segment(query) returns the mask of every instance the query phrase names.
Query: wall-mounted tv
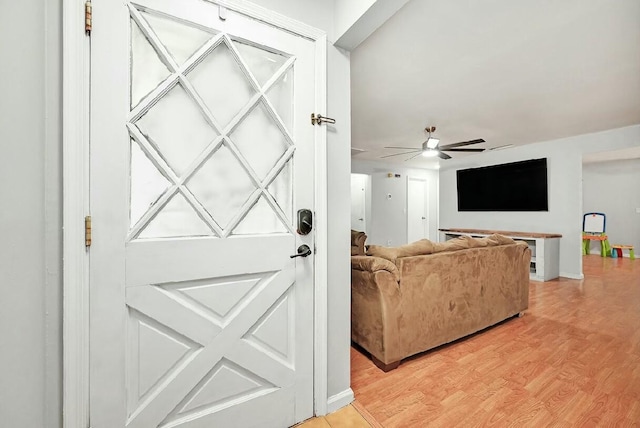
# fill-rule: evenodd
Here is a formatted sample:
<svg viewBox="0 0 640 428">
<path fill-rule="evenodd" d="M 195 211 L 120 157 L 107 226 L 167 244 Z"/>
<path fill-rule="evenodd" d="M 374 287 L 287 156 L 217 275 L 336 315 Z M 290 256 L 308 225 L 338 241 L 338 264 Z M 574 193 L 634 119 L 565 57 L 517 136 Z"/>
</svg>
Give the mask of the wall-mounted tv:
<svg viewBox="0 0 640 428">
<path fill-rule="evenodd" d="M 548 211 L 548 201 L 547 158 L 543 158 L 477 168 L 457 170 L 457 185 L 458 211 Z"/>
</svg>

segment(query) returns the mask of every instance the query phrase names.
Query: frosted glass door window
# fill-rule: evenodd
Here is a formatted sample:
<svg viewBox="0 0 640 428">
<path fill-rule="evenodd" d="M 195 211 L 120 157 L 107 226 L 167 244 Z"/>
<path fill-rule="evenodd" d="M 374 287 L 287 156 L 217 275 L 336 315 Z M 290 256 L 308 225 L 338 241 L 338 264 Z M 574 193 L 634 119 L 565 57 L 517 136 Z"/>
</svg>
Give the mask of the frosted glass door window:
<svg viewBox="0 0 640 428">
<path fill-rule="evenodd" d="M 269 79 L 273 77 L 280 67 L 282 67 L 285 63 L 287 58 L 285 56 L 262 49 L 258 47 L 240 42 L 236 42 L 235 45 L 249 69 L 258 82 L 261 87 L 265 85 Z"/>
<path fill-rule="evenodd" d="M 156 146 L 159 154 L 172 168 L 176 174 L 182 174 L 191 163 L 217 135 L 195 103 L 185 91 L 182 86 L 178 84 L 160 99 L 136 124 L 147 139 Z"/>
<path fill-rule="evenodd" d="M 140 29 L 137 23 L 131 20 L 131 50 L 132 54 L 131 69 L 131 107 L 137 105 L 141 99 L 158 86 L 170 73 L 166 66 L 162 63 L 156 52 L 149 42 L 147 38 Z"/>
<path fill-rule="evenodd" d="M 220 43 L 193 71 L 188 74 L 188 78 L 220 126 L 225 127 L 247 103 L 255 91 L 226 44 Z"/>
<path fill-rule="evenodd" d="M 131 115 L 128 126 L 131 135 L 130 208 L 130 239 L 212 236 L 224 238 L 234 235 L 293 233 L 292 168 L 295 145 L 292 139 L 294 60 L 285 54 L 235 39 L 230 35 L 206 31 L 194 25 L 147 11 L 132 14 L 131 27 Z"/>
<path fill-rule="evenodd" d="M 277 161 L 285 152 L 290 145 L 283 133 L 277 125 L 263 104 L 261 103 L 252 111 L 231 135 L 233 141 L 239 149 L 241 154 L 245 157 L 254 171 L 262 181 L 270 171 Z"/>
<path fill-rule="evenodd" d="M 140 238 L 164 238 L 186 236 L 204 236 L 211 235 L 212 231 L 196 213 L 181 194 L 176 194 L 166 206 L 149 223 L 140 234 Z"/>
<path fill-rule="evenodd" d="M 256 188 L 249 176 L 240 163 L 226 146 L 222 146 L 194 175 L 187 184 L 188 188 L 203 205 L 221 228 L 225 228 L 235 215 L 240 214 L 240 209 Z"/>
<path fill-rule="evenodd" d="M 292 166 L 290 160 L 282 169 L 268 187 L 269 192 L 273 197 L 277 204 L 284 214 L 288 223 L 291 223 L 292 213 L 293 209 L 292 192 L 293 183 L 292 182 Z"/>
<path fill-rule="evenodd" d="M 177 22 L 171 19 L 147 13 L 140 13 L 151 27 L 153 31 L 175 61 L 180 66 L 212 37 L 211 33 L 187 24 Z"/>
<path fill-rule="evenodd" d="M 130 225 L 134 226 L 153 204 L 155 204 L 160 196 L 168 187 L 170 183 L 159 171 L 146 155 L 143 152 L 135 141 L 131 139 L 131 194 L 130 217 Z"/>
<path fill-rule="evenodd" d="M 271 102 L 274 107 L 276 112 L 289 132 L 292 133 L 293 115 L 293 68 L 290 68 L 282 77 L 277 80 L 275 84 L 271 87 L 267 93 L 267 99 Z"/>
</svg>

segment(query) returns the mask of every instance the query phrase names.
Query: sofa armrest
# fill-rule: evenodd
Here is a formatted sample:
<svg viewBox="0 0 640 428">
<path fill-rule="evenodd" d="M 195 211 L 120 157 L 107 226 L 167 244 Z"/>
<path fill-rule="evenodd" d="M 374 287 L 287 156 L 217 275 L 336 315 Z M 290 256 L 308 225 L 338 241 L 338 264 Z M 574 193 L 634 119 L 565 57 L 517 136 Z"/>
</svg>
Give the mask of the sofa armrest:
<svg viewBox="0 0 640 428">
<path fill-rule="evenodd" d="M 371 256 L 351 256 L 351 266 L 352 270 L 355 270 L 367 272 L 386 271 L 391 274 L 396 282 L 400 282 L 400 276 L 399 271 L 396 265 L 388 260 L 379 257 Z"/>
<path fill-rule="evenodd" d="M 399 272 L 396 266 L 388 260 L 370 256 L 352 256 L 352 340 L 371 353 L 373 357 L 385 364 L 390 364 L 398 361 L 402 358 L 400 345 L 401 335 L 399 329 L 403 319 L 402 299 L 399 281 Z"/>
</svg>

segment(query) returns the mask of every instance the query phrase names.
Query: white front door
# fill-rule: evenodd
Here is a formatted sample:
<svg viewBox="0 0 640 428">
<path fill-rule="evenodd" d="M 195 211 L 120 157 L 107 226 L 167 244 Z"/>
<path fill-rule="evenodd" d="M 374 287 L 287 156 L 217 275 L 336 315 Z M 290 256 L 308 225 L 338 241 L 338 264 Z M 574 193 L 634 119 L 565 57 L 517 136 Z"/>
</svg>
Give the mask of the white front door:
<svg viewBox="0 0 640 428">
<path fill-rule="evenodd" d="M 91 129 L 90 196 L 94 238 L 90 256 L 90 424 L 96 428 L 209 427 L 286 427 L 313 415 L 313 256 L 290 258 L 303 243 L 314 249 L 314 234 L 296 234 L 296 210 L 314 207 L 314 130 L 309 121 L 317 83 L 314 79 L 315 42 L 228 10 L 224 17 L 216 4 L 201 0 L 141 0 L 134 2 L 94 1 L 91 78 Z"/>
<path fill-rule="evenodd" d="M 407 223 L 408 243 L 414 242 L 421 239 L 429 238 L 427 214 L 427 183 L 425 179 L 412 177 L 408 177 L 407 186 Z"/>
</svg>

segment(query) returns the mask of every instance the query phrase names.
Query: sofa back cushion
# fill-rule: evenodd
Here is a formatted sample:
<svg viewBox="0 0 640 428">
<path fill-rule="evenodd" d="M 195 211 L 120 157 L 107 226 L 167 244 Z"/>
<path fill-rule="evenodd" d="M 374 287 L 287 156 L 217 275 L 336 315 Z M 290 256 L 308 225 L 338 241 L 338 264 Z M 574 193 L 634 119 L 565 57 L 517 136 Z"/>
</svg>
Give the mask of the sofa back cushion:
<svg viewBox="0 0 640 428">
<path fill-rule="evenodd" d="M 434 243 L 433 253 L 462 250 L 471 248 L 486 247 L 514 244 L 516 242 L 511 238 L 498 234 L 494 234 L 481 238 L 472 238 L 471 236 L 463 235 L 447 241 L 438 243 Z"/>
<path fill-rule="evenodd" d="M 407 257 L 419 255 L 424 255 L 433 253 L 434 243 L 426 239 L 423 239 L 409 244 L 397 247 L 387 247 L 375 245 L 369 245 L 367 248 L 367 255 L 381 257 L 395 263 L 397 258 L 402 257 Z"/>
<path fill-rule="evenodd" d="M 351 256 L 358 255 L 365 255 L 365 243 L 367 236 L 364 232 L 353 230 L 351 230 Z"/>
<path fill-rule="evenodd" d="M 462 250 L 472 248 L 513 244 L 515 241 L 508 237 L 498 234 L 494 234 L 483 238 L 474 238 L 465 235 L 443 242 L 435 243 L 426 239 L 420 240 L 406 245 L 395 247 L 389 247 L 374 245 L 367 246 L 366 254 L 383 258 L 395 263 L 398 258 L 432 254 L 442 252 Z"/>
</svg>

